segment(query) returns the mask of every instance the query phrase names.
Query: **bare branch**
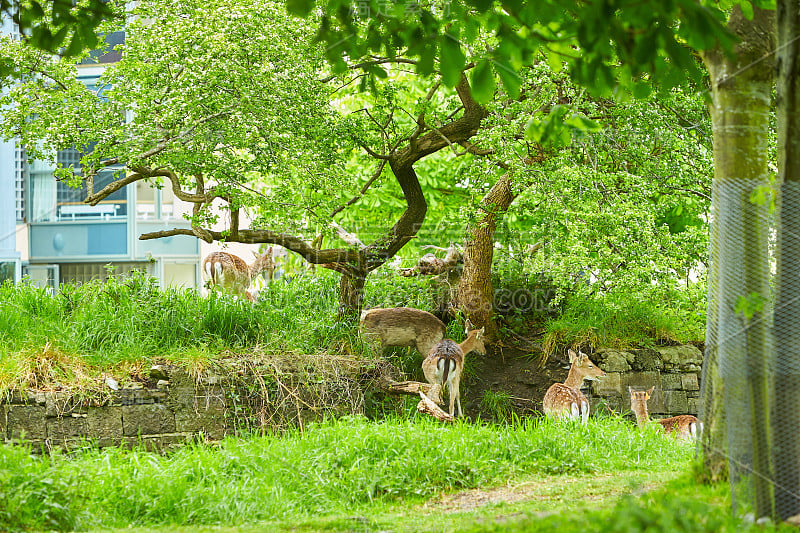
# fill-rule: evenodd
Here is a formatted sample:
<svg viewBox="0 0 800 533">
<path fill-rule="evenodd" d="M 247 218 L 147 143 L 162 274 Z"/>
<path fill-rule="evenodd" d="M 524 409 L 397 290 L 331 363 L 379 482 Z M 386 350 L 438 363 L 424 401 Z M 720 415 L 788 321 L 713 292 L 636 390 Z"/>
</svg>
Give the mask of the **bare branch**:
<svg viewBox="0 0 800 533">
<path fill-rule="evenodd" d="M 355 203 L 362 198 L 371 185 L 379 178 L 388 160 L 381 160 L 376 170 L 370 178 L 360 190 L 358 194 L 353 197 L 344 204 L 334 210 L 331 214 L 331 218 L 346 208 Z"/>
<path fill-rule="evenodd" d="M 310 263 L 317 264 L 358 262 L 362 257 L 362 253 L 357 250 L 342 248 L 322 250 L 316 249 L 308 243 L 297 237 L 268 230 L 241 229 L 235 238 L 224 232 L 208 230 L 204 230 L 213 240 L 244 243 L 249 244 L 258 244 L 263 243 L 280 245 L 300 255 Z M 197 236 L 193 229 L 175 228 L 169 230 L 165 230 L 142 234 L 138 239 L 143 240 L 151 240 L 166 237 L 183 235 L 190 236 Z"/>
</svg>

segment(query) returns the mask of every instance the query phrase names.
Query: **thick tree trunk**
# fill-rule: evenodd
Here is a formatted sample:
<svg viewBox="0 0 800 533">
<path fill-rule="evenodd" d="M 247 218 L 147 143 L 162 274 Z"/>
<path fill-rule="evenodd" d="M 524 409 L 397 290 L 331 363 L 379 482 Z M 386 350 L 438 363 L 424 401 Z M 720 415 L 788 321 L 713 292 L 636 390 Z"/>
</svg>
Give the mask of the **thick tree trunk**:
<svg viewBox="0 0 800 533">
<path fill-rule="evenodd" d="M 476 327 L 485 327 L 487 339 L 496 339 L 497 325 L 493 319 L 494 293 L 491 276 L 494 245 L 494 236 L 498 219 L 502 217 L 516 196 L 512 191 L 512 179 L 508 174 L 499 179 L 482 200 L 481 205 L 485 214 L 467 228 L 467 236 L 464 249 L 464 268 L 458 288 L 455 308 L 461 310 Z"/>
<path fill-rule="evenodd" d="M 343 273 L 340 279 L 339 292 L 339 305 L 338 314 L 340 319 L 345 320 L 353 320 L 358 318 L 361 312 L 362 308 L 364 289 L 366 278 L 366 271 L 359 273 Z"/>
<path fill-rule="evenodd" d="M 779 0 L 777 4 L 778 36 L 777 56 L 778 62 L 778 158 L 781 182 L 779 214 L 776 294 L 774 324 L 775 345 L 777 349 L 774 389 L 774 406 L 772 420 L 775 479 L 775 510 L 778 518 L 785 520 L 800 515 L 800 442 L 797 429 L 800 422 L 800 332 L 797 327 L 800 322 L 800 216 L 797 211 L 800 201 L 800 92 L 797 85 L 800 81 L 800 43 L 797 39 L 800 31 L 800 13 L 796 0 Z"/>
<path fill-rule="evenodd" d="M 771 488 L 764 480 L 770 477 L 766 363 L 769 355 L 767 312 L 755 304 L 746 312 L 741 311 L 742 298 L 757 295 L 766 300 L 769 294 L 769 277 L 768 234 L 769 206 L 752 200 L 760 188 L 769 186 L 768 154 L 769 118 L 773 76 L 772 63 L 766 59 L 773 49 L 774 20 L 772 12 L 757 9 L 753 21 L 746 20 L 737 6 L 733 11 L 727 27 L 742 40 L 736 47 L 736 57 L 732 59 L 717 49 L 705 54 L 703 58 L 711 75 L 715 173 L 713 188 L 707 349 L 704 373 L 704 401 L 703 416 L 706 430 L 701 438 L 704 466 L 709 477 L 721 477 L 729 458 L 733 462 L 740 459 L 731 455 L 746 454 L 753 457 L 752 475 L 757 516 L 771 515 Z M 741 442 L 750 442 L 751 450 L 735 450 L 728 447 Z M 729 418 L 739 408 L 747 420 Z M 749 412 L 744 411 L 744 401 L 749 405 Z"/>
</svg>

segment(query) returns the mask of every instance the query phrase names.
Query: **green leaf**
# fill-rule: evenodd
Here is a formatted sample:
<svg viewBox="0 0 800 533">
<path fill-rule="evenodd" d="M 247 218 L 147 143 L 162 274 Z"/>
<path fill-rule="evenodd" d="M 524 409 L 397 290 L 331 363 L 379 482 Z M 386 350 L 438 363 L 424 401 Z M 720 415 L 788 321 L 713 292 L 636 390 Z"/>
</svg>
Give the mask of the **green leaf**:
<svg viewBox="0 0 800 533">
<path fill-rule="evenodd" d="M 754 10 L 753 6 L 749 0 L 742 0 L 739 5 L 743 15 L 749 21 L 753 20 L 754 14 Z"/>
<path fill-rule="evenodd" d="M 599 131 L 601 128 L 599 124 L 585 116 L 579 113 L 575 113 L 563 122 L 565 124 L 580 131 L 591 132 Z"/>
<path fill-rule="evenodd" d="M 515 99 L 519 97 L 520 92 L 521 78 L 517 71 L 514 70 L 510 63 L 502 61 L 494 61 L 495 70 L 502 81 L 503 87 L 510 98 Z"/>
<path fill-rule="evenodd" d="M 639 99 L 644 99 L 648 97 L 651 93 L 651 86 L 644 82 L 636 82 L 633 86 L 632 91 L 634 98 Z"/>
<path fill-rule="evenodd" d="M 442 78 L 446 85 L 453 87 L 459 82 L 461 74 L 466 62 L 466 58 L 461 49 L 460 44 L 456 38 L 449 34 L 445 34 L 440 37 L 440 67 L 442 74 Z"/>
<path fill-rule="evenodd" d="M 297 16 L 304 17 L 308 16 L 313 8 L 316 0 L 286 0 L 286 8 L 289 13 Z"/>
<path fill-rule="evenodd" d="M 742 315 L 749 320 L 753 318 L 756 313 L 763 311 L 766 300 L 762 295 L 756 292 L 752 292 L 747 296 L 740 296 L 738 299 L 734 309 L 736 313 Z"/>
<path fill-rule="evenodd" d="M 473 96 L 478 103 L 485 104 L 491 100 L 497 88 L 496 81 L 490 63 L 486 60 L 481 60 L 473 71 L 472 80 L 472 92 Z"/>
</svg>

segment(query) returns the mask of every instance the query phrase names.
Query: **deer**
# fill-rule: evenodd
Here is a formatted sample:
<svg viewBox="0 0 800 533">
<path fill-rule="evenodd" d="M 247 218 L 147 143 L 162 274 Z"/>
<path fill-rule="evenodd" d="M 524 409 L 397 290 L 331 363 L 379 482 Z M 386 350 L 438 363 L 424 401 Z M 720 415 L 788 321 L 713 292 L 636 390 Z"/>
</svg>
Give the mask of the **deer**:
<svg viewBox="0 0 800 533">
<path fill-rule="evenodd" d="M 450 339 L 443 339 L 433 347 L 423 362 L 422 367 L 426 380 L 434 387 L 438 385 L 441 390 L 448 388 L 449 404 L 449 414 L 453 417 L 457 405 L 457 417 L 463 416 L 460 400 L 460 378 L 464 367 L 465 355 L 473 351 L 484 355 L 486 351 L 483 336 L 486 328 L 474 329 L 468 320 L 466 326 L 467 338 L 459 344 Z"/>
<path fill-rule="evenodd" d="M 657 420 L 665 433 L 680 439 L 696 439 L 699 432 L 702 432 L 702 424 L 694 415 L 681 415 Z M 635 391 L 629 387 L 631 403 L 631 409 L 636 417 L 638 425 L 641 428 L 646 426 L 650 420 L 648 410 L 647 403 L 656 387 L 652 387 L 646 391 Z"/>
<path fill-rule="evenodd" d="M 267 272 L 269 280 L 272 280 L 275 264 L 273 258 L 273 248 L 269 247 L 264 254 L 254 253 L 255 261 L 249 265 L 238 256 L 225 252 L 212 252 L 203 259 L 202 268 L 208 280 L 208 284 L 212 287 L 216 286 L 224 291 L 231 293 L 239 297 L 243 297 L 250 301 L 256 301 L 253 293 L 248 290 L 254 278 L 262 272 Z"/>
<path fill-rule="evenodd" d="M 568 375 L 564 383 L 555 383 L 549 387 L 543 399 L 543 410 L 546 415 L 558 417 L 579 418 L 583 426 L 587 424 L 590 409 L 588 400 L 580 389 L 585 380 L 598 380 L 606 377 L 606 373 L 590 360 L 589 356 L 581 352 L 577 353 L 571 349 L 568 351 L 571 364 Z"/>
<path fill-rule="evenodd" d="M 428 355 L 433 347 L 444 338 L 446 327 L 444 323 L 431 313 L 418 309 L 403 307 L 397 308 L 375 308 L 363 311 L 360 318 L 359 329 L 363 337 L 372 342 L 379 341 L 383 347 L 390 346 L 415 347 L 423 357 Z"/>
</svg>

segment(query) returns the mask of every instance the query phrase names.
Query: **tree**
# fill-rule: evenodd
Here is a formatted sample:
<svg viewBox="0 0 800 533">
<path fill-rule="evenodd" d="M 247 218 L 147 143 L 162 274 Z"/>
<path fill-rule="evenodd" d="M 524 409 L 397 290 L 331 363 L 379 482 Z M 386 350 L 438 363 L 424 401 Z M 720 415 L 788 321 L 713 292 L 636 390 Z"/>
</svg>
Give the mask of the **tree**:
<svg viewBox="0 0 800 533">
<path fill-rule="evenodd" d="M 102 22 L 116 17 L 111 4 L 105 0 L 88 0 L 76 4 L 73 0 L 33 0 L 22 2 L 10 0 L 0 0 L 0 18 L 6 17 L 13 22 L 29 44 L 45 52 L 59 53 L 65 57 L 75 57 L 86 49 L 95 48 L 101 43 L 95 30 Z M 7 77 L 17 75 L 16 65 L 12 59 L 0 54 L 0 84 Z"/>
<path fill-rule="evenodd" d="M 416 59 L 415 68 L 420 75 L 432 74 L 440 64 L 444 82 L 451 87 L 457 84 L 462 70 L 471 60 L 476 62 L 474 84 L 478 101 L 488 103 L 496 83 L 495 75 L 501 80 L 507 93 L 515 99 L 522 83 L 517 73 L 543 53 L 556 65 L 568 61 L 574 80 L 598 94 L 608 94 L 619 82 L 636 87 L 638 94 L 649 94 L 648 75 L 654 75 L 664 86 L 671 87 L 687 79 L 701 80 L 702 72 L 692 57 L 693 51 L 711 48 L 719 40 L 729 42 L 722 26 L 723 12 L 711 6 L 690 1 L 671 2 L 624 0 L 584 3 L 571 0 L 549 0 L 530 2 L 519 0 L 456 0 L 423 2 L 399 0 L 390 4 L 376 0 L 354 3 L 349 0 L 328 0 L 321 4 L 322 15 L 317 28 L 317 39 L 326 45 L 326 58 L 339 71 L 347 69 L 346 57 L 352 60 L 377 56 L 394 56 L 399 52 Z M 314 11 L 317 0 L 285 0 L 290 12 L 305 16 Z M 468 57 L 464 51 L 485 40 L 490 44 L 478 58 Z"/>
<path fill-rule="evenodd" d="M 800 30 L 800 15 L 796 2 L 780 1 L 777 5 L 777 35 L 778 159 L 779 163 L 780 205 L 778 227 L 776 298 L 774 324 L 775 346 L 779 347 L 775 367 L 774 396 L 777 400 L 772 413 L 773 444 L 776 486 L 781 488 L 775 491 L 775 510 L 777 517 L 783 520 L 800 515 L 800 472 L 797 467 L 800 450 L 800 442 L 789 421 L 794 420 L 800 408 L 800 374 L 797 363 L 797 355 L 800 351 L 800 339 L 795 331 L 800 317 L 800 305 L 797 296 L 800 291 L 800 267 L 797 260 L 800 255 L 800 228 L 796 212 L 800 199 L 800 160 L 797 155 L 800 148 L 800 92 L 797 87 L 800 65 L 800 51 L 797 40 Z"/>
<path fill-rule="evenodd" d="M 702 55 L 710 73 L 712 93 L 711 113 L 714 131 L 714 202 L 712 214 L 714 220 L 710 246 L 710 258 L 707 357 L 704 373 L 706 406 L 703 413 L 706 426 L 702 441 L 704 468 L 711 478 L 723 478 L 727 472 L 728 439 L 737 439 L 730 432 L 750 433 L 752 437 L 757 516 L 771 515 L 771 488 L 762 480 L 770 478 L 768 426 L 762 415 L 767 411 L 767 329 L 766 308 L 757 301 L 769 293 L 768 225 L 769 207 L 768 202 L 758 201 L 760 191 L 769 190 L 769 119 L 773 80 L 773 63 L 768 59 L 774 47 L 774 12 L 757 8 L 748 17 L 736 6 L 731 14 L 727 27 L 740 39 L 731 56 L 720 50 L 711 50 Z M 751 424 L 726 424 L 725 408 L 739 390 L 747 390 L 751 407 Z M 735 381 L 736 366 L 747 368 L 746 379 Z M 720 375 L 720 368 L 728 369 L 728 374 Z"/>
<path fill-rule="evenodd" d="M 58 177 L 87 187 L 87 203 L 94 204 L 128 184 L 142 180 L 170 186 L 178 198 L 195 205 L 190 229 L 178 228 L 140 236 L 145 239 L 188 234 L 207 240 L 280 244 L 309 261 L 342 272 L 341 311 L 349 315 L 360 310 L 364 279 L 414 237 L 424 221 L 427 205 L 414 166 L 418 161 L 443 149 L 464 142 L 476 133 L 486 111 L 472 97 L 468 80 L 463 74 L 454 91 L 445 91 L 435 79 L 424 80 L 416 108 L 404 109 L 392 102 L 393 84 L 387 83 L 382 104 L 364 107 L 346 116 L 330 104 L 338 97 L 333 82 L 349 85 L 353 80 L 321 76 L 320 50 L 308 41 L 308 24 L 288 18 L 279 4 L 264 2 L 262 6 L 228 0 L 211 3 L 190 0 L 166 6 L 159 2 L 142 2 L 132 11 L 122 60 L 101 77 L 102 99 L 75 80 L 74 60 L 55 60 L 25 44 L 5 39 L 4 49 L 25 71 L 25 81 L 13 88 L 3 102 L 12 105 L 2 113 L 5 135 L 19 137 L 34 157 L 54 160 L 56 150 L 75 146 L 82 154 L 81 169 L 60 168 Z M 357 201 L 388 168 L 402 191 L 405 207 L 394 224 L 365 245 L 331 218 Z M 361 147 L 376 166 L 373 176 L 366 180 L 345 168 L 349 155 Z M 343 238 L 344 246 L 319 250 L 311 245 L 320 227 Z M 212 204 L 221 200 L 229 212 L 230 226 L 226 231 L 211 231 L 208 226 L 217 219 Z M 354 77 L 376 65 L 406 64 L 409 60 L 387 58 L 353 66 Z M 249 208 L 255 216 L 252 228 L 239 228 L 240 211 Z M 115 169 L 115 180 L 101 185 L 97 177 L 105 169 Z M 431 102 L 442 91 L 447 109 L 433 109 Z M 128 110 L 133 111 L 131 120 L 124 120 Z"/>
</svg>

